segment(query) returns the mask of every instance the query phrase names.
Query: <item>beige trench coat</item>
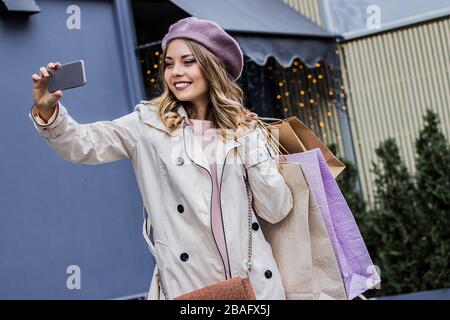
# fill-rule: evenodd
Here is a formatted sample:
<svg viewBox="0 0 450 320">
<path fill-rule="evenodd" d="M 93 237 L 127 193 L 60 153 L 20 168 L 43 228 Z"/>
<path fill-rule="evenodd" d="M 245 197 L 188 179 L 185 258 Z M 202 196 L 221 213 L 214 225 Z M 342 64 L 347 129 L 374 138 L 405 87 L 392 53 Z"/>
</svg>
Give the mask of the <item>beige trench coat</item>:
<svg viewBox="0 0 450 320">
<path fill-rule="evenodd" d="M 86 124 L 79 124 L 69 115 L 67 109 L 59 102 L 58 114 L 53 122 L 44 126 L 37 123 L 31 112 L 29 116 L 37 131 L 60 157 L 73 163 L 94 164 L 106 163 L 127 158 L 131 160 L 145 208 L 148 213 L 147 221 L 153 228 L 153 244 L 150 248 L 161 273 L 161 279 L 169 299 L 190 291 L 236 275 L 245 276 L 248 257 L 248 201 L 244 178 L 244 164 L 247 169 L 257 215 L 274 224 L 287 216 L 293 204 L 291 191 L 278 171 L 276 163 L 259 128 L 237 139 L 225 142 L 216 138 L 216 157 L 222 214 L 230 274 L 226 274 L 224 263 L 212 233 L 211 214 L 212 178 L 206 156 L 195 137 L 185 110 L 181 104 L 178 110 L 186 124 L 172 132 L 168 131 L 158 116 L 156 107 L 142 100 L 131 113 L 111 121 L 102 121 Z M 250 277 L 257 299 L 285 299 L 283 284 L 269 244 L 265 238 L 252 211 L 252 256 L 253 266 Z M 164 298 L 157 280 L 157 268 L 155 268 L 148 297 L 152 299 Z"/>
</svg>

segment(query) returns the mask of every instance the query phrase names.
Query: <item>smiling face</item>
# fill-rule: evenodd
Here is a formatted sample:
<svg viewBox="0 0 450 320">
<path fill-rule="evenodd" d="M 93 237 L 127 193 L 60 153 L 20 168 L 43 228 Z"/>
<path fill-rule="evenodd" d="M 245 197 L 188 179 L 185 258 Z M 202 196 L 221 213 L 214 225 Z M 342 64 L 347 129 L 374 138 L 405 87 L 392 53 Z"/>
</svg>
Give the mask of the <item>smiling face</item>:
<svg viewBox="0 0 450 320">
<path fill-rule="evenodd" d="M 195 105 L 207 105 L 209 98 L 209 86 L 207 81 L 199 64 L 183 39 L 174 39 L 168 44 L 165 60 L 164 80 L 171 91 L 176 97 L 180 101 L 192 102 Z"/>
</svg>

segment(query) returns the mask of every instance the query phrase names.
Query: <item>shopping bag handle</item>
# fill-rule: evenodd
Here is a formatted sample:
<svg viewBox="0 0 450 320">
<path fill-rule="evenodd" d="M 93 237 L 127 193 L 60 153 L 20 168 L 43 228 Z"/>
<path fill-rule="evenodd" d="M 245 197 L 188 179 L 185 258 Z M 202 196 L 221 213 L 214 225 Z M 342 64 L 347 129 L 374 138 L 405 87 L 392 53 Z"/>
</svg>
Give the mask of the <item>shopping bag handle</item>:
<svg viewBox="0 0 450 320">
<path fill-rule="evenodd" d="M 284 119 L 277 118 L 265 117 L 260 117 L 258 116 L 259 119 L 266 121 L 284 121 Z"/>
<path fill-rule="evenodd" d="M 272 121 L 281 122 L 281 123 L 286 121 L 284 119 L 268 117 L 259 117 L 258 115 L 258 118 L 263 125 L 267 126 L 271 125 L 268 123 L 264 121 Z M 289 153 L 283 145 L 278 141 L 276 142 L 279 148 L 280 146 L 281 148 L 286 153 L 284 154 L 289 154 Z M 271 138 L 272 141 L 275 141 L 275 139 L 272 139 L 273 135 L 267 130 L 269 136 L 270 134 Z M 286 161 L 286 159 L 283 154 L 279 154 L 283 157 L 284 161 Z"/>
<path fill-rule="evenodd" d="M 262 119 L 277 119 L 275 118 L 264 118 L 258 117 L 257 125 L 258 123 L 265 130 L 263 130 L 267 135 L 267 142 L 273 150 L 274 152 L 278 149 L 276 148 L 281 148 L 286 154 L 290 154 L 289 153 L 284 146 L 280 143 L 278 139 L 275 139 L 273 135 L 267 128 L 268 124 L 261 120 Z M 282 158 L 285 162 L 286 161 L 286 157 L 280 152 L 279 152 L 278 156 Z"/>
</svg>

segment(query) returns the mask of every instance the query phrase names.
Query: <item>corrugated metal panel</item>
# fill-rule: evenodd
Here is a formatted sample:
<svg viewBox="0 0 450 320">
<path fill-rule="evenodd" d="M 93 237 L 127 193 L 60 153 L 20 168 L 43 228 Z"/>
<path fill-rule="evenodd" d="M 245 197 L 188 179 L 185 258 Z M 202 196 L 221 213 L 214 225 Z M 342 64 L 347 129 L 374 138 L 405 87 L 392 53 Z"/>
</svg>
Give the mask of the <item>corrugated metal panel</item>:
<svg viewBox="0 0 450 320">
<path fill-rule="evenodd" d="M 415 140 L 423 123 L 422 117 L 428 106 L 440 115 L 442 127 L 446 135 L 450 138 L 450 17 L 415 26 L 349 42 L 342 45 L 344 83 L 347 89 L 349 113 L 364 197 L 369 203 L 373 203 L 374 175 L 370 172 L 372 161 L 376 161 L 375 148 L 386 138 L 393 137 L 397 140 L 401 154 L 408 168 L 414 173 Z"/>
<path fill-rule="evenodd" d="M 283 2 L 287 4 L 307 17 L 317 24 L 321 26 L 322 26 L 322 22 L 321 21 L 319 4 L 318 0 L 283 0 Z"/>
</svg>

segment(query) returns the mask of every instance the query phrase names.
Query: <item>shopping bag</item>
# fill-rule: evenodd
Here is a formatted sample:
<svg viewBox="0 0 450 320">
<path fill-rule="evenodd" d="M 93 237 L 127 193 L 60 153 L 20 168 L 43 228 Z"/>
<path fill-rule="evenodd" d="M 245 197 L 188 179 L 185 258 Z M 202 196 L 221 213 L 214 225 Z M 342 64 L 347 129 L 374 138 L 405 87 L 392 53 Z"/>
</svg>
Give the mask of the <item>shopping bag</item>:
<svg viewBox="0 0 450 320">
<path fill-rule="evenodd" d="M 332 244 L 341 273 L 348 299 L 352 299 L 379 284 L 381 280 L 370 257 L 361 234 L 353 216 L 344 198 L 320 149 L 317 148 L 309 151 L 294 154 L 284 155 L 285 161 L 292 163 L 298 163 L 302 165 L 305 175 L 314 194 L 322 217 Z"/>
<path fill-rule="evenodd" d="M 262 231 L 266 239 L 270 243 L 274 257 L 277 263 L 285 290 L 287 300 L 346 299 L 346 295 L 339 268 L 332 245 L 315 199 L 314 194 L 310 189 L 307 180 L 300 164 L 281 163 L 281 173 L 292 193 L 293 199 L 293 207 L 288 216 L 278 223 L 272 224 L 257 216 Z"/>
<path fill-rule="evenodd" d="M 297 116 L 291 116 L 290 118 L 282 119 L 260 117 L 260 119 L 275 138 L 281 145 L 285 154 L 291 154 L 298 153 L 318 148 L 320 149 L 334 178 L 336 178 L 346 167 L 321 141 Z M 275 122 L 269 123 L 263 121 L 268 120 L 276 120 Z"/>
</svg>

